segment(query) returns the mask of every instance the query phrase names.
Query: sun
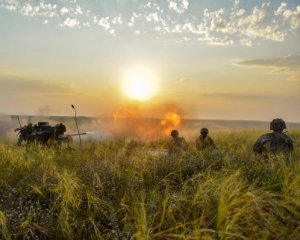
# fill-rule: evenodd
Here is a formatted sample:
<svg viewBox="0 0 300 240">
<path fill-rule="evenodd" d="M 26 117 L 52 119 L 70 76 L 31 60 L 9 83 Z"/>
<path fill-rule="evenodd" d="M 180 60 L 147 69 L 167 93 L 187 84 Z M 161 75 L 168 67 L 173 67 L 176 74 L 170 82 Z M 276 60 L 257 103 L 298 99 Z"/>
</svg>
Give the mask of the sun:
<svg viewBox="0 0 300 240">
<path fill-rule="evenodd" d="M 127 72 L 122 86 L 123 91 L 126 96 L 132 99 L 139 100 L 141 101 L 146 100 L 152 97 L 155 93 L 157 88 L 156 83 L 156 78 L 154 73 L 149 68 L 141 66 L 137 66 L 139 67 L 134 67 Z"/>
</svg>

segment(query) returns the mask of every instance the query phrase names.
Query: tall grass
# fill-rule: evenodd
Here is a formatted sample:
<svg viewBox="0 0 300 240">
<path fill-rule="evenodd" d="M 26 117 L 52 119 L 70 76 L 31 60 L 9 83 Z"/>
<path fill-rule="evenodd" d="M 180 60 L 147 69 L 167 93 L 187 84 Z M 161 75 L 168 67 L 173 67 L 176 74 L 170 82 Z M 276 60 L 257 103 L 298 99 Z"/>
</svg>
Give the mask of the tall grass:
<svg viewBox="0 0 300 240">
<path fill-rule="evenodd" d="M 250 132 L 236 131 L 212 135 L 218 147 L 213 151 L 197 152 L 192 141 L 187 152 L 179 157 L 169 157 L 160 152 L 167 144 L 167 140 L 150 143 L 146 143 L 134 141 L 112 140 L 99 143 L 92 142 L 86 143 L 82 149 L 60 149 L 37 146 L 19 147 L 0 143 L 0 239 L 300 239 L 300 166 L 299 162 L 300 150 L 297 145 L 288 163 L 284 157 L 271 158 L 266 162 L 255 158 L 252 152 L 252 144 L 260 133 L 254 131 Z M 300 139 L 300 131 L 295 131 L 290 133 L 297 144 Z"/>
</svg>

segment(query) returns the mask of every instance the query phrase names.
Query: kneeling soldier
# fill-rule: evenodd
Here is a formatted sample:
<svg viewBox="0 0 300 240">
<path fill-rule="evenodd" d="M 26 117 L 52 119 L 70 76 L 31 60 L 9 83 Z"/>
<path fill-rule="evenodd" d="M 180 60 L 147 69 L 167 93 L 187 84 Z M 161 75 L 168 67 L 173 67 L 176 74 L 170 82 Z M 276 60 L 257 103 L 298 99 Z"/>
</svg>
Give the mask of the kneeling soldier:
<svg viewBox="0 0 300 240">
<path fill-rule="evenodd" d="M 196 146 L 197 150 L 201 151 L 206 149 L 211 148 L 211 149 L 215 148 L 215 146 L 214 142 L 211 137 L 208 136 L 208 132 L 209 132 L 207 128 L 203 128 L 200 130 L 200 134 L 202 134 L 197 138 L 196 142 Z"/>
<path fill-rule="evenodd" d="M 182 154 L 183 151 L 186 151 L 188 146 L 184 138 L 183 137 L 179 137 L 179 132 L 176 130 L 172 130 L 170 136 L 171 134 L 171 138 L 172 137 L 169 143 L 169 149 L 168 151 L 169 155 L 173 155 L 177 156 Z"/>
<path fill-rule="evenodd" d="M 291 138 L 284 133 L 283 132 L 284 129 L 286 129 L 286 125 L 284 121 L 281 119 L 273 119 L 271 123 L 270 124 L 270 130 L 274 131 L 271 133 L 264 134 L 258 138 L 253 147 L 253 151 L 254 151 L 256 155 L 266 157 L 271 154 L 276 155 L 281 153 L 288 157 L 288 154 L 292 152 L 293 150 L 293 142 Z"/>
</svg>

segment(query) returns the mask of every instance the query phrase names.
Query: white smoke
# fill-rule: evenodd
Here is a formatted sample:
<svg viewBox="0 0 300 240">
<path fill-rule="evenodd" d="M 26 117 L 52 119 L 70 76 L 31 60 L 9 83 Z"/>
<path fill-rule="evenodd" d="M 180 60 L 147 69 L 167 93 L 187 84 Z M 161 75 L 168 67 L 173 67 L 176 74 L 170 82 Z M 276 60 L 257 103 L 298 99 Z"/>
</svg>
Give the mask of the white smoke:
<svg viewBox="0 0 300 240">
<path fill-rule="evenodd" d="M 18 122 L 14 122 L 13 118 L 11 116 L 7 115 L 0 114 L 0 140 L 2 141 L 6 141 L 11 140 L 14 134 L 14 131 L 13 131 L 15 127 L 19 127 L 15 124 Z"/>
</svg>

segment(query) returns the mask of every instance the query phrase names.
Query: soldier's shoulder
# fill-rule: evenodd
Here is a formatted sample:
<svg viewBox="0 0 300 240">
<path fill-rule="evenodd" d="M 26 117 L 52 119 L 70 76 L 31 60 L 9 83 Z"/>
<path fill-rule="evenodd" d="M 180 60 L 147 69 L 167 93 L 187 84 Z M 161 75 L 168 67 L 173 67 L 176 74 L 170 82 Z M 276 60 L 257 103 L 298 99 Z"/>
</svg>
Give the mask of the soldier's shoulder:
<svg viewBox="0 0 300 240">
<path fill-rule="evenodd" d="M 292 138 L 285 133 L 282 133 L 285 138 L 287 138 L 291 139 Z"/>
<path fill-rule="evenodd" d="M 209 136 L 206 137 L 210 140 L 214 140 Z"/>
<path fill-rule="evenodd" d="M 261 135 L 258 139 L 258 141 L 266 141 L 270 140 L 274 137 L 272 133 L 268 133 Z"/>
<path fill-rule="evenodd" d="M 289 142 L 293 142 L 292 138 L 286 134 L 284 132 L 283 135 L 286 141 Z"/>
</svg>

